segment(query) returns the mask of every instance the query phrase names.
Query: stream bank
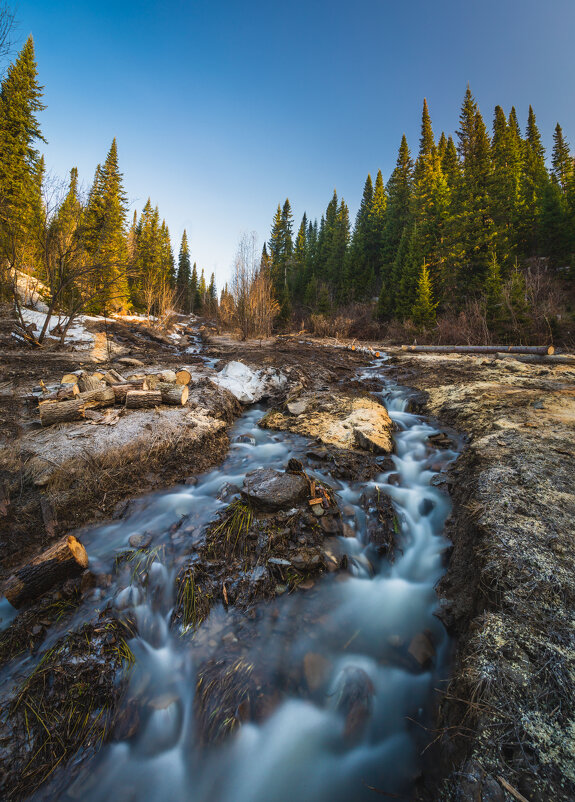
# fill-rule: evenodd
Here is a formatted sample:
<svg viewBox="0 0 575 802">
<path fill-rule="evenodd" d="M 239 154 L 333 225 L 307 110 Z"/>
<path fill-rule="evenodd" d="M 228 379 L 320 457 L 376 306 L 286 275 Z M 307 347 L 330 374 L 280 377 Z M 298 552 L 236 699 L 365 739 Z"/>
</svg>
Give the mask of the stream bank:
<svg viewBox="0 0 575 802">
<path fill-rule="evenodd" d="M 395 357 L 391 375 L 421 392 L 422 409 L 469 435 L 469 444 L 448 477 L 455 508 L 445 530 L 454 545 L 448 569 L 437 588 L 442 601 L 441 618 L 458 643 L 454 675 L 445 693 L 438 722 L 444 780 L 439 796 L 447 800 L 517 799 L 506 784 L 531 802 L 575 799 L 575 698 L 572 692 L 575 669 L 573 541 L 575 533 L 575 371 L 567 366 L 545 366 L 468 356 L 399 356 Z"/>
</svg>

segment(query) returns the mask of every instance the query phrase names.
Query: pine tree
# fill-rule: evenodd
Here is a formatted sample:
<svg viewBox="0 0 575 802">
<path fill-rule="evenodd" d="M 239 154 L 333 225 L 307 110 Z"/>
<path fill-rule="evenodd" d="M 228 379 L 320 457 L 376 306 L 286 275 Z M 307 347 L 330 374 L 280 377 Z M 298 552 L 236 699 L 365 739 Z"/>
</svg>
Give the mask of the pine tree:
<svg viewBox="0 0 575 802">
<path fill-rule="evenodd" d="M 433 303 L 430 275 L 426 264 L 424 260 L 419 274 L 416 299 L 411 311 L 411 315 L 414 323 L 418 326 L 424 329 L 430 329 L 436 324 L 436 313 L 437 303 Z"/>
<path fill-rule="evenodd" d="M 402 236 L 410 221 L 410 210 L 413 174 L 413 164 L 406 138 L 404 133 L 399 149 L 395 168 L 390 177 L 387 186 L 387 192 L 388 198 L 386 220 L 382 249 L 382 279 L 377 314 L 380 319 L 387 319 L 392 316 L 395 306 L 395 301 L 398 291 L 398 278 L 394 266 Z"/>
<path fill-rule="evenodd" d="M 569 149 L 569 145 L 564 139 L 561 127 L 557 122 L 553 137 L 554 145 L 552 155 L 552 173 L 560 188 L 563 194 L 566 192 L 567 186 L 574 169 L 573 160 L 570 155 Z"/>
<path fill-rule="evenodd" d="M 348 256 L 348 271 L 350 282 L 350 292 L 352 300 L 360 298 L 365 294 L 365 276 L 368 272 L 368 246 L 370 227 L 369 217 L 373 200 L 373 186 L 371 176 L 369 173 L 364 184 L 362 198 L 356 219 Z"/>
<path fill-rule="evenodd" d="M 184 230 L 182 237 L 178 260 L 178 270 L 176 280 L 176 285 L 180 307 L 184 312 L 188 314 L 192 311 L 191 288 L 191 274 L 190 255 L 186 230 Z"/>
<path fill-rule="evenodd" d="M 216 283 L 215 280 L 215 275 L 216 274 L 212 273 L 207 291 L 207 300 L 206 305 L 209 315 L 213 316 L 217 314 L 218 304 Z"/>
<path fill-rule="evenodd" d="M 540 227 L 543 202 L 548 176 L 544 160 L 545 154 L 533 109 L 530 105 L 525 141 L 523 147 L 523 157 L 520 193 L 521 204 L 518 224 L 519 232 L 519 246 L 522 253 L 527 256 L 532 256 L 538 254 L 540 243 Z"/>
<path fill-rule="evenodd" d="M 123 187 L 122 175 L 119 171 L 116 140 L 114 138 L 103 167 L 98 167 L 90 194 L 84 221 L 85 239 L 87 254 L 92 263 L 100 268 L 93 287 L 94 300 L 92 305 L 93 311 L 121 311 L 127 309 L 130 295 L 128 284 L 128 252 L 126 232 L 127 201 Z"/>
<path fill-rule="evenodd" d="M 189 287 L 190 311 L 193 314 L 198 314 L 201 307 L 201 299 L 199 289 L 199 284 L 196 264 L 194 261 L 193 265 Z"/>
<path fill-rule="evenodd" d="M 487 275 L 485 281 L 485 311 L 488 328 L 494 333 L 499 333 L 504 318 L 503 307 L 503 285 L 499 263 L 498 264 L 496 253 L 492 252 L 488 265 Z"/>
<path fill-rule="evenodd" d="M 198 306 L 198 313 L 204 314 L 205 309 L 206 297 L 207 293 L 207 289 L 205 277 L 204 273 L 204 269 L 202 267 L 200 278 L 198 282 L 198 297 L 199 301 Z"/>
<path fill-rule="evenodd" d="M 41 180 L 43 172 L 43 163 L 35 146 L 38 141 L 44 141 L 36 115 L 45 108 L 41 101 L 43 88 L 38 83 L 33 40 L 30 36 L 15 62 L 9 68 L 0 88 L 0 237 L 1 261 L 11 267 L 22 267 L 25 250 L 29 248 L 34 226 L 41 209 Z M 1 281 L 2 286 L 6 286 L 7 282 Z"/>
</svg>

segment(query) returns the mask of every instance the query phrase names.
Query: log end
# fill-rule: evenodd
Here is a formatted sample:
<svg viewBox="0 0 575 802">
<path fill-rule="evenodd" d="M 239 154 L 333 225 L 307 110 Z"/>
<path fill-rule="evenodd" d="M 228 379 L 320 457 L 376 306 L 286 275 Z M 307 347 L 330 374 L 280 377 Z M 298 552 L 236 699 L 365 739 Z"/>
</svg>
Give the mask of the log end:
<svg viewBox="0 0 575 802">
<path fill-rule="evenodd" d="M 554 346 L 550 345 L 547 349 L 547 355 L 553 355 L 555 352 Z"/>
<path fill-rule="evenodd" d="M 74 558 L 80 567 L 84 569 L 88 567 L 89 559 L 86 549 L 75 536 L 71 535 L 67 537 L 68 546 Z"/>
</svg>

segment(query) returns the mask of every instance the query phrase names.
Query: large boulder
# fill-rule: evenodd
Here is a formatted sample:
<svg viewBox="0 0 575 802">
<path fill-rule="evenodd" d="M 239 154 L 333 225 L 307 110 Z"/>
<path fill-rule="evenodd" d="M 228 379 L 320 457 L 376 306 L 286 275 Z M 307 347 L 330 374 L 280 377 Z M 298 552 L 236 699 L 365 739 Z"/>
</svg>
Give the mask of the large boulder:
<svg viewBox="0 0 575 802">
<path fill-rule="evenodd" d="M 322 443 L 343 449 L 368 451 L 380 454 L 390 454 L 393 449 L 392 433 L 393 425 L 385 407 L 369 396 L 326 393 L 317 393 L 312 396 L 304 396 L 287 404 L 287 414 L 274 410 L 268 413 L 259 424 L 265 428 L 287 430 L 310 437 L 314 437 Z"/>
<path fill-rule="evenodd" d="M 304 476 L 290 473 L 282 473 L 270 467 L 253 471 L 246 475 L 243 487 L 243 494 L 254 506 L 271 511 L 292 507 L 304 501 L 309 495 L 309 485 Z"/>
</svg>

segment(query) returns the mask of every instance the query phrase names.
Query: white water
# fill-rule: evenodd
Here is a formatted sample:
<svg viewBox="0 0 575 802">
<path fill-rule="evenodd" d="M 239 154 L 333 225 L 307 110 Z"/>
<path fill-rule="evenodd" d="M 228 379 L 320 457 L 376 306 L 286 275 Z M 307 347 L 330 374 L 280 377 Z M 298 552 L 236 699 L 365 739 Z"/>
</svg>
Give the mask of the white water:
<svg viewBox="0 0 575 802">
<path fill-rule="evenodd" d="M 164 553 L 150 567 L 145 587 L 138 583 L 119 592 L 114 604 L 123 610 L 133 609 L 139 630 L 131 645 L 136 657 L 127 697 L 138 700 L 140 725 L 133 739 L 107 746 L 62 798 L 102 802 L 111 800 L 189 802 L 339 802 L 374 799 L 373 787 L 388 794 L 409 795 L 420 770 L 422 749 L 433 737 L 425 732 L 433 692 L 446 667 L 447 637 L 434 615 L 437 605 L 434 587 L 441 574 L 442 531 L 450 500 L 430 483 L 438 467 L 446 467 L 458 454 L 429 446 L 428 437 L 438 431 L 406 410 L 406 393 L 386 387 L 382 395 L 396 428 L 393 478 L 388 471 L 369 484 L 340 482 L 319 471 L 311 472 L 334 487 L 357 538 L 340 538 L 350 558 L 350 576 L 345 582 L 328 575 L 310 591 L 282 597 L 270 605 L 260 605 L 250 638 L 245 637 L 244 622 L 217 606 L 193 641 L 169 629 L 175 572 L 208 522 L 226 505 L 216 497 L 228 482 L 240 486 L 247 471 L 270 465 L 283 468 L 291 455 L 301 456 L 308 446 L 302 438 L 261 430 L 256 426 L 262 410 L 249 409 L 235 426 L 231 440 L 244 433 L 252 436 L 256 443 L 234 443 L 224 465 L 200 477 L 195 486 L 178 488 L 137 502 L 128 518 L 90 531 L 83 539 L 90 554 L 92 571 L 108 571 L 115 552 L 126 548 L 129 535 L 146 531 L 155 535 L 153 545 L 164 544 Z M 216 639 L 215 656 L 226 651 L 221 639 L 225 631 L 237 633 L 241 655 L 283 684 L 310 650 L 329 660 L 330 672 L 314 693 L 298 693 L 297 686 L 262 724 L 245 724 L 222 746 L 200 751 L 194 730 L 195 661 L 201 644 Z M 373 548 L 364 544 L 367 520 L 374 511 L 359 504 L 365 490 L 390 494 L 398 514 L 401 550 L 394 564 L 375 558 Z M 346 738 L 344 715 L 336 710 L 345 677 L 358 671 L 366 673 L 374 687 L 371 715 L 357 738 Z M 422 670 L 406 659 L 407 646 L 425 629 L 436 647 L 431 667 Z M 381 377 L 384 386 L 383 359 L 364 372 L 364 378 Z M 171 536 L 168 531 L 175 521 L 183 523 Z"/>
</svg>

